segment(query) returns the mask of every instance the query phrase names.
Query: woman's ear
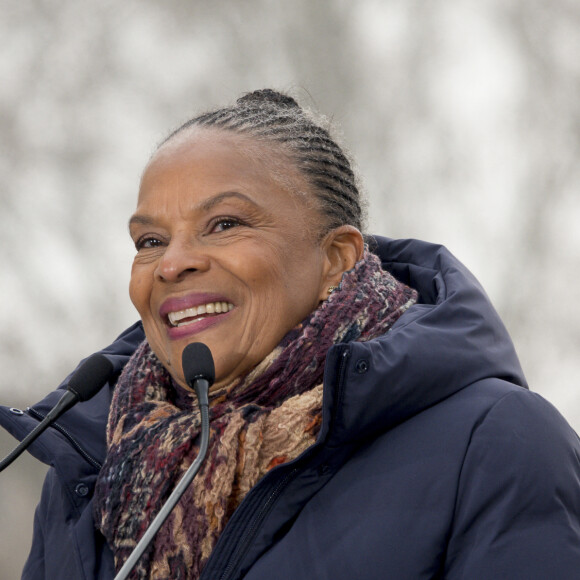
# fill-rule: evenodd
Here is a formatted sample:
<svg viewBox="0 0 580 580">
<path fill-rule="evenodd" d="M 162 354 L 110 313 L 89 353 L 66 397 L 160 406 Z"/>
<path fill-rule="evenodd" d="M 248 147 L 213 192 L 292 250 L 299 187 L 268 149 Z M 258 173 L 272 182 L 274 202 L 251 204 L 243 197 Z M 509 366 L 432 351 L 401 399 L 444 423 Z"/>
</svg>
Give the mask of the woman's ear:
<svg viewBox="0 0 580 580">
<path fill-rule="evenodd" d="M 325 253 L 325 259 L 322 286 L 320 292 L 320 300 L 325 300 L 328 296 L 328 289 L 332 286 L 338 286 L 341 280 L 343 273 L 354 268 L 355 264 L 363 257 L 364 249 L 364 241 L 361 232 L 353 226 L 345 225 L 334 229 L 329 232 L 322 241 L 322 245 Z"/>
</svg>

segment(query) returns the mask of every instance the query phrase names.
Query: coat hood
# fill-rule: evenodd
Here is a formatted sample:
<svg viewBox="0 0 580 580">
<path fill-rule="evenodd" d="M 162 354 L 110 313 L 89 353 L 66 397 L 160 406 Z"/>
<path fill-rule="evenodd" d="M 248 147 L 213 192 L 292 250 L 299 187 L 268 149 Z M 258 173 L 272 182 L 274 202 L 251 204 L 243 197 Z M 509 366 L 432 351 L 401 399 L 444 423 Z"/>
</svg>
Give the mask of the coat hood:
<svg viewBox="0 0 580 580">
<path fill-rule="evenodd" d="M 389 271 L 400 281 L 419 291 L 419 301 L 403 315 L 384 336 L 368 342 L 334 346 L 329 353 L 327 360 L 324 410 L 328 419 L 326 425 L 330 445 L 338 445 L 374 436 L 389 429 L 479 380 L 496 377 L 523 387 L 527 385 L 513 345 L 507 331 L 479 282 L 445 247 L 414 240 L 395 240 L 382 237 L 368 238 L 369 248 L 381 258 L 383 268 Z M 340 358 L 346 361 L 340 371 Z"/>
</svg>

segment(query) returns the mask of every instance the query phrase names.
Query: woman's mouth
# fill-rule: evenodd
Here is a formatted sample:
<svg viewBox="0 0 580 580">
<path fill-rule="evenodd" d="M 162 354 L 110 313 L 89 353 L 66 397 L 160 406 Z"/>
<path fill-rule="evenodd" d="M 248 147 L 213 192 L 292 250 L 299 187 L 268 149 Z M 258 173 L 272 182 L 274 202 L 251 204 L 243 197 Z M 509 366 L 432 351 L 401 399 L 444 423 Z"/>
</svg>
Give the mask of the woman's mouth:
<svg viewBox="0 0 580 580">
<path fill-rule="evenodd" d="M 170 327 L 180 327 L 192 324 L 198 321 L 215 315 L 229 312 L 234 308 L 234 304 L 224 301 L 220 301 L 216 302 L 212 302 L 177 311 L 168 312 L 167 317 Z"/>
</svg>

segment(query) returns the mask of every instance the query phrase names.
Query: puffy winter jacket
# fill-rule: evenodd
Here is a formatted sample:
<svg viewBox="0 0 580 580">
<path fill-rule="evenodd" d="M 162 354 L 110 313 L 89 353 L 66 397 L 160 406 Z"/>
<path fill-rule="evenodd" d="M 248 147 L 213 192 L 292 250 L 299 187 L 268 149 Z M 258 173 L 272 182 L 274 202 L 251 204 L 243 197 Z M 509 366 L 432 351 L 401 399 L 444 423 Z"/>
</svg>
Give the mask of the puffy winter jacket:
<svg viewBox="0 0 580 580">
<path fill-rule="evenodd" d="M 298 458 L 271 471 L 253 488 L 232 516 L 201 576 L 205 580 L 294 580 L 308 578 L 327 580 L 511 579 L 580 579 L 580 443 L 576 434 L 551 404 L 528 390 L 508 334 L 477 281 L 445 248 L 416 241 L 376 238 L 376 248 L 385 268 L 420 292 L 420 302 L 407 311 L 386 335 L 368 342 L 337 345 L 329 351 L 325 368 L 322 430 L 316 443 Z M 23 575 L 24 579 L 113 579 L 112 553 L 94 528 L 91 497 L 98 470 L 105 456 L 105 426 L 112 385 L 91 400 L 76 406 L 30 448 L 32 454 L 51 466 L 36 515 L 33 547 Z M 0 420 L 17 438 L 23 438 L 61 395 L 55 392 L 20 416 L 3 407 Z M 144 335 L 138 323 L 104 351 L 112 360 L 118 373 Z"/>
</svg>

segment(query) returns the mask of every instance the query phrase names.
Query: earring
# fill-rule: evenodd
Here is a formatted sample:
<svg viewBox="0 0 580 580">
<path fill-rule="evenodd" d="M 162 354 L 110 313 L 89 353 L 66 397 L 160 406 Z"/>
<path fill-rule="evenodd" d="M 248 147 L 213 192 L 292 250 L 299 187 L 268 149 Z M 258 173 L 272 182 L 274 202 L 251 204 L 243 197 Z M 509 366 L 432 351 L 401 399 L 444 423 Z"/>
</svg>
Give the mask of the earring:
<svg viewBox="0 0 580 580">
<path fill-rule="evenodd" d="M 335 291 L 338 287 L 336 286 L 329 286 L 328 290 L 328 294 L 330 294 Z"/>
</svg>

